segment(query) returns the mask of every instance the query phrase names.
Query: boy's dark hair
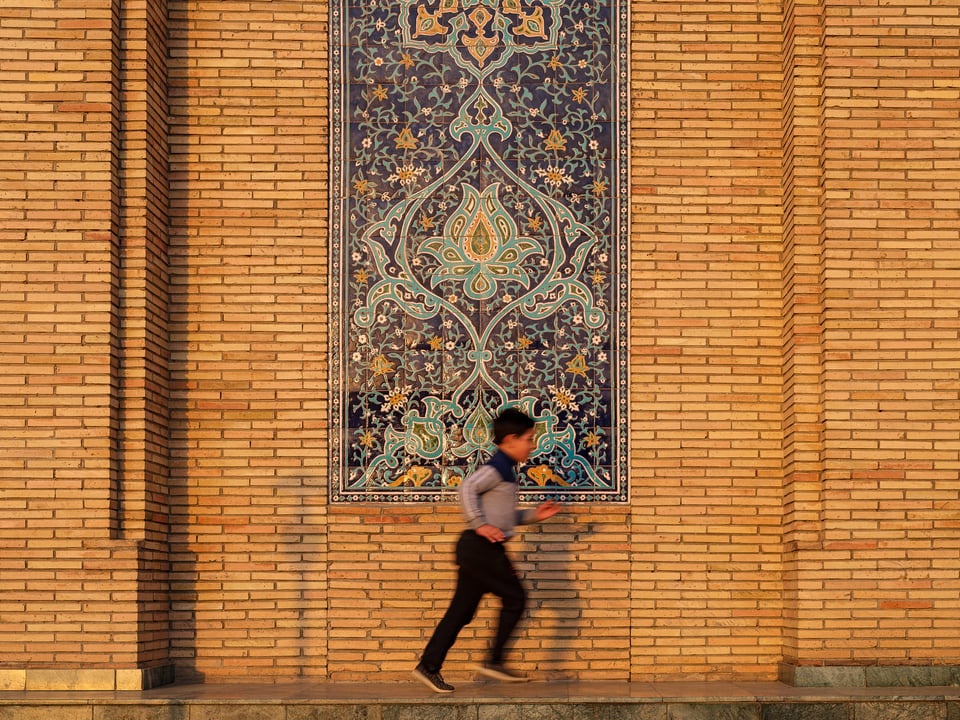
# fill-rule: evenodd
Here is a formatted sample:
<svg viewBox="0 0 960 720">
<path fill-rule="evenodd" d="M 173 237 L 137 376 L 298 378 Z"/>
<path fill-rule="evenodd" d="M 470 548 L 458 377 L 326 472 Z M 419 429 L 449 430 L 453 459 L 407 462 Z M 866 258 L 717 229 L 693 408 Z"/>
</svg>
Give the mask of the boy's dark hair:
<svg viewBox="0 0 960 720">
<path fill-rule="evenodd" d="M 493 421 L 494 444 L 499 445 L 510 435 L 521 435 L 535 427 L 534 421 L 525 413 L 514 407 L 510 407 L 503 410 Z"/>
</svg>

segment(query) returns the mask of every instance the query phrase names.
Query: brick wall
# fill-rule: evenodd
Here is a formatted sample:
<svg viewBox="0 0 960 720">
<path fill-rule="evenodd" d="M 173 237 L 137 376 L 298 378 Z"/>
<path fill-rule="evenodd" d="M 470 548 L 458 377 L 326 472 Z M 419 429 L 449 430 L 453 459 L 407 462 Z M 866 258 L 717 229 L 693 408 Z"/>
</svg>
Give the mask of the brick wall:
<svg viewBox="0 0 960 720">
<path fill-rule="evenodd" d="M 46 667 L 84 662 L 93 667 L 137 665 L 137 548 L 124 540 L 119 527 L 116 439 L 120 426 L 116 401 L 118 376 L 119 212 L 117 150 L 120 139 L 119 79 L 113 64 L 119 41 L 117 7 L 108 0 L 67 7 L 37 0 L 0 10 L 4 62 L 0 79 L 0 241 L 0 365 L 2 507 L 0 517 L 0 657 L 5 664 Z"/>
<path fill-rule="evenodd" d="M 632 572 L 632 673 L 637 679 L 673 677 L 711 678 L 773 673 L 780 654 L 781 493 L 781 75 L 780 16 L 778 4 L 657 3 L 633 4 L 632 87 L 632 334 L 631 432 L 633 444 L 633 554 L 642 558 Z"/>
<path fill-rule="evenodd" d="M 6 668 L 140 668 L 174 662 L 181 677 L 400 679 L 417 657 L 453 589 L 452 547 L 460 521 L 453 507 L 327 507 L 327 8 L 325 2 L 193 2 L 85 3 L 81 7 L 33 0 L 0 10 L 0 155 L 9 161 L 0 168 L 0 407 L 0 685 Z M 960 169 L 960 15 L 953 5 L 789 0 L 783 4 L 636 2 L 632 4 L 631 504 L 575 509 L 526 534 L 513 546 L 531 590 L 532 610 L 517 641 L 523 667 L 545 674 L 631 679 L 774 678 L 779 664 L 956 664 L 960 470 L 958 353 Z M 450 675 L 463 674 L 493 629 L 494 603 L 487 603 L 450 656 Z"/>
<path fill-rule="evenodd" d="M 904 663 L 939 662 L 957 657 L 957 534 L 958 445 L 958 267 L 960 192 L 960 8 L 953 4 L 898 2 L 875 4 L 832 2 L 824 6 L 822 190 L 823 323 L 822 392 L 824 413 L 821 547 L 802 560 L 817 578 L 803 595 L 810 613 L 800 635 L 801 654 L 839 664 L 881 662 L 893 657 Z"/>
<path fill-rule="evenodd" d="M 282 676 L 326 673 L 328 569 L 337 561 L 327 543 L 327 254 L 327 8 L 320 2 L 218 2 L 177 2 L 170 5 L 170 289 L 172 653 L 182 673 Z"/>
</svg>

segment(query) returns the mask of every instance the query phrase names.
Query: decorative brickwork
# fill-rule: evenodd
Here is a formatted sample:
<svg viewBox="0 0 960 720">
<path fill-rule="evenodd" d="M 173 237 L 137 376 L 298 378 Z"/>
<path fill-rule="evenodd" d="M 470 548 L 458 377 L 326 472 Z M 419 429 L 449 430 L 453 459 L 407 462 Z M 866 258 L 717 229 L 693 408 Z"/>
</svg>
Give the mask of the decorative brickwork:
<svg viewBox="0 0 960 720">
<path fill-rule="evenodd" d="M 0 9 L 0 346 L 0 679 L 11 688 L 53 682 L 129 688 L 169 677 L 250 678 L 399 679 L 407 674 L 450 593 L 453 577 L 451 550 L 461 520 L 452 504 L 331 505 L 331 400 L 342 387 L 330 363 L 330 28 L 327 2 L 199 0 L 61 3 L 32 0 Z M 630 502 L 579 506 L 518 538 L 515 550 L 531 591 L 531 614 L 517 638 L 518 666 L 548 676 L 649 680 L 801 677 L 856 676 L 882 683 L 896 665 L 958 666 L 960 433 L 960 266 L 960 13 L 955 5 L 912 0 L 871 4 L 820 0 L 731 4 L 633 1 L 630 6 L 629 357 Z M 453 678 L 485 646 L 493 614 L 486 605 L 449 658 Z"/>
</svg>

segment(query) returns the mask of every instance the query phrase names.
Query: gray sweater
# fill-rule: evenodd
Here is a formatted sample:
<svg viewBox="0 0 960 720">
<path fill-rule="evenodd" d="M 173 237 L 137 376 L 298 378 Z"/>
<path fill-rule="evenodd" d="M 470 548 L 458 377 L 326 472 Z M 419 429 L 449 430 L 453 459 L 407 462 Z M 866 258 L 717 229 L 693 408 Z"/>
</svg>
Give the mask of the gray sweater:
<svg viewBox="0 0 960 720">
<path fill-rule="evenodd" d="M 507 538 L 513 537 L 515 525 L 533 523 L 535 510 L 521 510 L 517 509 L 518 485 L 513 469 L 514 462 L 502 452 L 497 452 L 487 464 L 481 466 L 464 480 L 459 491 L 461 505 L 469 527 L 475 530 L 485 524 L 490 524 L 500 529 Z"/>
</svg>

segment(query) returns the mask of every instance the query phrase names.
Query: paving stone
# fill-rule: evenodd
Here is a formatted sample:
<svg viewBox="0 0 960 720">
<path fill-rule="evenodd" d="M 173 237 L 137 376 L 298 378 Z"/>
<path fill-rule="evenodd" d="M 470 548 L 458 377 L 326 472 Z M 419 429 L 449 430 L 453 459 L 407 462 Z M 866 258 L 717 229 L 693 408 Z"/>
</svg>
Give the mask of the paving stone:
<svg viewBox="0 0 960 720">
<path fill-rule="evenodd" d="M 773 703 L 762 706 L 762 720 L 852 720 L 853 706 L 848 703 Z"/>
<path fill-rule="evenodd" d="M 630 704 L 599 704 L 593 705 L 593 720 L 667 720 L 667 707 L 661 703 L 632 703 Z"/>
<path fill-rule="evenodd" d="M 476 705 L 446 704 L 419 704 L 415 705 L 389 705 L 382 708 L 382 720 L 478 720 L 478 713 Z"/>
<path fill-rule="evenodd" d="M 761 706 L 757 703 L 672 703 L 667 705 L 667 720 L 761 720 L 760 712 Z"/>
<path fill-rule="evenodd" d="M 166 704 L 162 705 L 107 705 L 93 706 L 93 720 L 189 720 L 189 709 L 185 706 L 177 704 Z"/>
<path fill-rule="evenodd" d="M 521 720 L 595 720 L 591 707 L 580 704 L 564 703 L 547 704 L 534 703 L 521 706 Z"/>
<path fill-rule="evenodd" d="M 26 669 L 6 669 L 0 668 L 0 691 L 23 691 L 26 687 Z"/>
<path fill-rule="evenodd" d="M 929 667 L 887 667 L 871 667 L 865 668 L 866 685 L 870 687 L 883 686 L 946 686 L 951 685 L 955 677 L 955 668 L 949 666 Z"/>
<path fill-rule="evenodd" d="M 865 669 L 861 667 L 841 666 L 827 666 L 817 667 L 799 666 L 794 669 L 794 684 L 799 687 L 864 687 L 866 683 Z"/>
<path fill-rule="evenodd" d="M 8 705 L 0 705 L 0 719 L 5 720 L 91 720 L 93 716 L 93 707 L 88 705 L 72 705 L 68 706 L 42 705 L 35 706 L 27 705 L 12 706 Z"/>
<path fill-rule="evenodd" d="M 26 673 L 25 684 L 27 691 L 90 691 L 115 690 L 115 671 L 111 669 L 75 669 L 28 669 Z"/>
<path fill-rule="evenodd" d="M 495 705 L 482 705 L 478 707 L 478 720 L 522 720 L 522 710 L 519 705 L 497 704 Z"/>
<path fill-rule="evenodd" d="M 947 708 L 945 702 L 864 702 L 854 704 L 854 720 L 947 720 Z"/>
<path fill-rule="evenodd" d="M 0 705 L 0 717 L 4 720 L 93 720 L 93 706 L 89 705 L 18 705 L 12 706 Z"/>
<path fill-rule="evenodd" d="M 223 702 L 214 704 L 193 704 L 189 706 L 189 716 L 184 720 L 285 720 L 286 708 L 283 704 L 273 704 L 265 705 Z"/>
<path fill-rule="evenodd" d="M 366 706 L 354 705 L 287 705 L 286 720 L 373 720 Z M 376 717 L 380 717 L 379 708 Z"/>
</svg>

